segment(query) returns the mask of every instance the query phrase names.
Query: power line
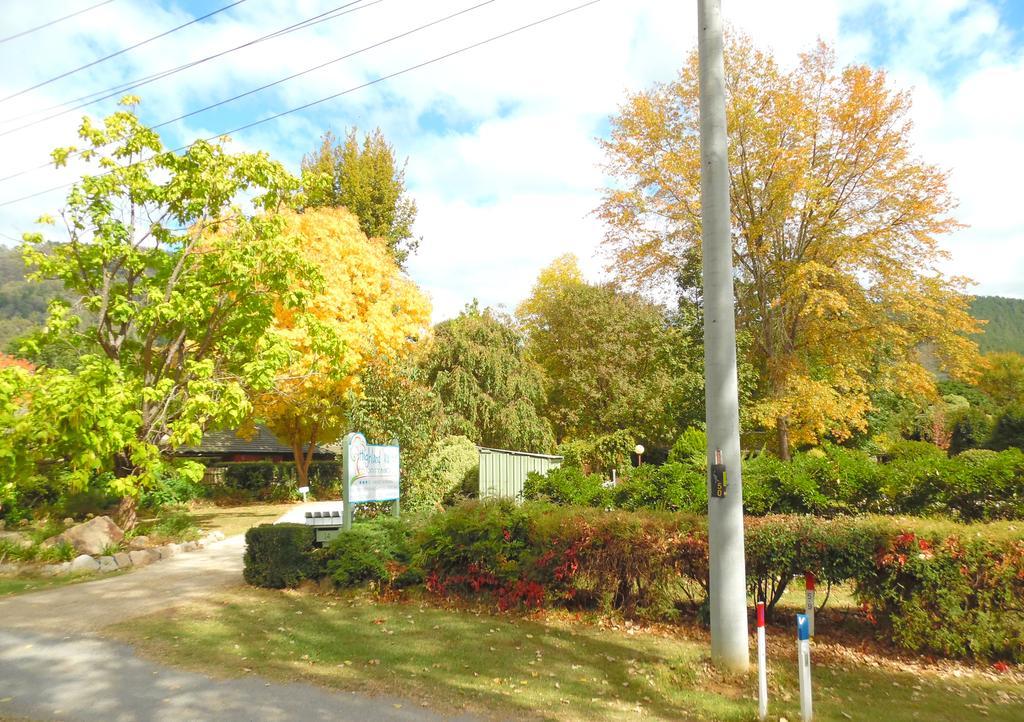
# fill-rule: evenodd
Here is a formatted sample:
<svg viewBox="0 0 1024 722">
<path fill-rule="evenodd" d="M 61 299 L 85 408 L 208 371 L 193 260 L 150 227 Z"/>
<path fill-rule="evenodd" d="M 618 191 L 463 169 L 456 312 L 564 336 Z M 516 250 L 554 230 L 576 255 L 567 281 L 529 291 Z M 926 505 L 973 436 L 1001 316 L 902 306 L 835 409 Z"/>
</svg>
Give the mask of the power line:
<svg viewBox="0 0 1024 722">
<path fill-rule="evenodd" d="M 39 124 L 139 87 L 175 74 L 231 53 L 257 44 L 263 41 L 283 36 L 291 32 L 304 29 L 380 3 L 385 0 L 377 0 L 350 10 L 344 10 L 364 0 L 353 0 L 307 19 L 239 45 L 194 61 L 138 78 L 101 90 L 92 92 L 71 100 L 5 119 L 1 123 L 9 123 L 60 108 L 68 107 L 64 110 L 16 127 L 0 131 L 1 137 Z"/>
<path fill-rule="evenodd" d="M 240 94 L 192 111 L 149 127 L 151 131 L 207 111 L 226 104 L 315 71 L 349 58 L 434 26 L 493 3 L 498 0 L 484 0 L 484 1 L 404 32 L 390 37 L 320 64 L 250 90 Z"/>
<path fill-rule="evenodd" d="M 54 25 L 63 21 L 113 2 L 113 0 L 102 0 L 104 1 L 42 24 L 11 35 L 0 39 L 0 44 L 27 35 Z"/>
<path fill-rule="evenodd" d="M 248 96 L 347 59 L 423 30 L 447 21 L 459 16 L 493 3 L 498 0 L 484 0 L 484 1 L 398 34 L 320 64 L 239 94 L 148 127 L 149 130 L 155 130 L 173 123 L 202 113 Z M 51 163 L 47 162 L 31 168 L 1 177 L 0 182 L 2 182 L 50 167 Z"/>
<path fill-rule="evenodd" d="M 0 103 L 4 102 L 49 84 L 137 48 L 222 12 L 248 0 L 236 0 L 230 4 L 182 24 L 164 32 L 146 39 L 126 48 L 120 50 L 91 62 L 58 75 L 0 99 Z"/>
<path fill-rule="evenodd" d="M 477 48 L 578 11 L 602 1 L 590 0 L 589 1 L 469 45 L 361 84 L 253 122 L 215 134 L 202 140 L 206 142 L 251 128 L 312 107 L 348 94 L 405 74 Z M 60 185 L 0 203 L 0 207 L 4 207 L 58 190 L 74 186 L 75 182 Z M 109 170 L 91 177 L 96 178 L 107 176 L 114 172 L 139 165 L 149 161 L 141 161 L 119 168 Z M 175 153 L 185 150 L 197 141 L 174 149 L 169 152 Z"/>
</svg>

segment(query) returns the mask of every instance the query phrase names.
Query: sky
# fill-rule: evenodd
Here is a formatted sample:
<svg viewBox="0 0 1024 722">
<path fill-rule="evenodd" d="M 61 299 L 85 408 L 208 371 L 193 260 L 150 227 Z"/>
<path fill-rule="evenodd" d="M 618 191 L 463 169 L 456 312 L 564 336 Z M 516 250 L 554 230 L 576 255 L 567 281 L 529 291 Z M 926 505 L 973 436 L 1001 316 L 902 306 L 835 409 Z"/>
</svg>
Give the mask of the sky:
<svg viewBox="0 0 1024 722">
<path fill-rule="evenodd" d="M 539 270 L 563 253 L 576 253 L 588 278 L 604 278 L 609 260 L 600 247 L 604 229 L 592 212 L 609 180 L 603 173 L 599 141 L 625 97 L 673 78 L 696 43 L 696 3 L 688 0 L 603 0 L 549 22 L 232 135 L 232 149 L 268 151 L 294 172 L 325 131 L 380 128 L 407 164 L 407 186 L 419 209 L 415 232 L 423 239 L 407 270 L 432 298 L 435 321 L 455 315 L 471 300 L 512 310 L 528 294 Z M 865 63 L 888 70 L 892 86 L 912 92 L 915 148 L 924 159 L 948 170 L 962 228 L 940 240 L 950 255 L 942 270 L 974 279 L 976 293 L 1024 297 L 1024 218 L 1018 174 L 1024 166 L 1024 0 L 792 0 L 784 4 L 750 0 L 722 0 L 724 18 L 787 65 L 820 37 L 847 63 Z M 238 50 L 130 91 L 141 96 L 140 117 L 149 125 L 160 123 L 364 48 L 375 47 L 297 78 L 159 128 L 166 146 L 179 147 L 355 87 L 581 4 L 572 0 L 360 0 L 344 15 Z M 244 0 L 225 11 L 34 90 L 0 102 L 0 177 L 42 165 L 54 146 L 73 144 L 82 113 L 100 117 L 112 111 L 118 96 L 48 120 L 33 122 L 53 112 L 17 117 L 220 52 L 339 7 L 353 0 Z M 62 22 L 0 44 L 0 99 L 9 96 L 230 4 L 236 0 L 114 0 Z M 76 168 L 39 170 L 0 182 L 0 243 L 12 246 L 40 215 L 59 209 L 66 187 L 5 206 L 8 201 L 73 181 Z M 95 4 L 100 0 L 0 0 L 0 39 Z M 473 9 L 395 40 L 389 38 L 469 8 Z"/>
</svg>

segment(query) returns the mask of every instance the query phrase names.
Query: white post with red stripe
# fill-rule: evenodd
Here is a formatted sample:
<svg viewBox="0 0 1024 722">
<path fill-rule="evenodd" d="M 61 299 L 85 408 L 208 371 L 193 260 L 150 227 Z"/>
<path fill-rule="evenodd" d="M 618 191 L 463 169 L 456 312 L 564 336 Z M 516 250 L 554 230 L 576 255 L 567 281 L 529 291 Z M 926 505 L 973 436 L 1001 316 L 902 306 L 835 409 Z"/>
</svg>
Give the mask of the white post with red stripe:
<svg viewBox="0 0 1024 722">
<path fill-rule="evenodd" d="M 815 583 L 816 581 L 814 573 L 808 572 L 805 575 L 806 599 L 806 614 L 808 622 L 809 635 L 812 639 L 815 634 Z"/>
<path fill-rule="evenodd" d="M 759 601 L 756 606 L 757 614 L 757 655 L 758 677 L 758 719 L 762 721 L 767 720 L 767 692 L 766 659 L 765 605 L 763 601 Z"/>
<path fill-rule="evenodd" d="M 809 633 L 809 621 L 806 615 L 797 613 L 797 631 L 798 671 L 801 713 L 803 722 L 811 722 L 813 717 L 812 704 L 810 658 Z"/>
</svg>

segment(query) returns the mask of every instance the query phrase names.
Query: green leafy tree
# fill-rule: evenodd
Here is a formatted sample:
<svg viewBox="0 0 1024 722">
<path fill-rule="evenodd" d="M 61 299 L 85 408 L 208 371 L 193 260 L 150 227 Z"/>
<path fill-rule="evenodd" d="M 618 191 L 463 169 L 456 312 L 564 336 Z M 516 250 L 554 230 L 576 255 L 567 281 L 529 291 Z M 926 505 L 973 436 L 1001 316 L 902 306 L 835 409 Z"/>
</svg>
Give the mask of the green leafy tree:
<svg viewBox="0 0 1024 722">
<path fill-rule="evenodd" d="M 978 381 L 978 388 L 993 400 L 999 406 L 1019 405 L 1024 404 L 1024 355 L 1012 352 L 997 352 L 987 354 L 982 357 L 982 368 L 981 375 Z"/>
<path fill-rule="evenodd" d="M 248 391 L 268 387 L 287 358 L 288 345 L 272 331 L 275 307 L 304 308 L 308 289 L 315 289 L 319 277 L 273 213 L 298 185 L 282 166 L 261 153 L 228 154 L 221 143 L 195 142 L 180 155 L 164 149 L 157 134 L 142 125 L 132 110 L 137 99 L 125 98 L 126 109 L 114 113 L 98 125 L 86 117 L 79 131 L 83 146 L 58 148 L 52 155 L 58 168 L 74 153 L 102 171 L 82 178 L 72 189 L 60 214 L 64 236 L 59 243 L 46 244 L 41 233 L 27 234 L 23 250 L 34 279 L 59 279 L 67 292 L 80 298 L 90 317 L 85 325 L 69 314 L 67 302 L 52 303 L 47 333 L 72 338 L 80 335 L 98 348 L 98 361 L 83 362 L 87 369 L 108 368 L 132 413 L 120 409 L 98 427 L 130 421 L 132 435 L 96 452 L 98 469 L 110 469 L 117 480 L 112 489 L 122 495 L 121 521 L 133 525 L 137 493 L 156 482 L 162 453 L 179 445 L 198 443 L 205 428 L 240 424 L 251 411 Z M 68 419 L 57 426 L 75 434 L 74 400 L 67 397 Z M 30 398 L 28 414 L 37 415 L 41 398 Z M 91 377 L 79 373 L 74 383 L 89 386 Z M 256 213 L 246 212 L 240 203 L 243 193 Z"/>
<path fill-rule="evenodd" d="M 305 157 L 300 165 L 305 207 L 344 206 L 358 217 L 362 231 L 369 237 L 385 239 L 396 261 L 402 266 L 410 254 L 415 252 L 419 242 L 411 232 L 417 210 L 415 202 L 405 192 L 405 165 L 397 162 L 393 146 L 387 142 L 379 128 L 367 135 L 359 142 L 357 129 L 352 128 L 341 143 L 330 132 L 324 133 L 320 148 Z"/>
<path fill-rule="evenodd" d="M 564 256 L 542 271 L 531 295 L 518 309 L 519 319 L 527 334 L 529 355 L 543 367 L 550 381 L 546 413 L 555 426 L 557 439 L 587 438 L 629 428 L 645 442 L 671 444 L 681 423 L 677 412 L 689 404 L 691 415 L 702 405 L 692 403 L 703 395 L 701 352 L 685 329 L 672 325 L 663 307 L 609 284 L 592 285 L 584 281 L 574 256 Z"/>
<path fill-rule="evenodd" d="M 1001 451 L 1012 447 L 1016 447 L 1024 450 L 1024 405 L 1016 405 L 1009 407 L 999 415 L 995 422 L 990 439 L 988 443 L 989 448 Z"/>
<path fill-rule="evenodd" d="M 446 431 L 454 435 L 462 435 L 483 446 L 545 453 L 555 446 L 550 424 L 540 413 L 546 401 L 542 369 L 525 357 L 522 337 L 509 319 L 489 309 L 481 311 L 474 301 L 457 317 L 436 325 L 433 344 L 422 363 L 424 380 L 439 397 L 447 415 Z"/>
<path fill-rule="evenodd" d="M 749 334 L 751 358 L 760 376 L 759 398 L 751 411 L 764 428 L 775 432 L 779 454 L 785 459 L 794 445 L 846 439 L 867 428 L 872 392 L 882 388 L 904 397 L 934 396 L 934 377 L 922 363 L 921 347 L 928 343 L 939 368 L 956 378 L 971 380 L 978 346 L 967 337 L 979 328 L 967 310 L 966 280 L 936 272 L 944 254 L 938 238 L 957 228 L 945 170 L 920 160 L 910 132 L 910 94 L 892 89 L 884 72 L 864 66 L 839 66 L 834 53 L 822 42 L 802 54 L 794 66 L 784 68 L 746 36 L 726 36 L 725 90 L 727 107 L 731 220 L 738 330 Z M 684 283 L 701 251 L 698 57 L 693 51 L 675 80 L 629 97 L 613 119 L 605 147 L 608 173 L 617 181 L 606 190 L 598 213 L 607 223 L 606 248 L 613 253 L 616 275 L 630 286 L 658 291 L 674 280 Z"/>
<path fill-rule="evenodd" d="M 423 372 L 412 363 L 386 364 L 378 362 L 367 367 L 362 375 L 360 392 L 351 394 L 345 403 L 348 409 L 348 428 L 362 432 L 371 444 L 387 444 L 397 440 L 401 450 L 403 508 L 413 509 L 431 507 L 433 502 L 425 500 L 430 495 L 421 493 L 424 487 L 430 487 L 428 456 L 443 435 L 444 409 L 436 394 L 422 381 Z"/>
<path fill-rule="evenodd" d="M 115 494 L 133 494 L 139 479 L 113 476 L 112 460 L 120 456 L 130 458 L 137 468 L 150 471 L 162 465 L 158 447 L 139 438 L 138 434 L 144 393 L 141 381 L 111 359 L 87 354 L 74 372 L 59 368 L 45 368 L 32 373 L 12 368 L 0 369 L 0 426 L 5 432 L 0 448 L 0 498 L 7 496 L 18 505 L 28 507 L 40 502 L 53 502 L 63 492 L 79 492 L 101 480 L 105 486 L 103 491 Z M 202 466 L 194 462 L 182 461 L 175 464 L 174 475 L 196 481 L 202 476 Z"/>
</svg>

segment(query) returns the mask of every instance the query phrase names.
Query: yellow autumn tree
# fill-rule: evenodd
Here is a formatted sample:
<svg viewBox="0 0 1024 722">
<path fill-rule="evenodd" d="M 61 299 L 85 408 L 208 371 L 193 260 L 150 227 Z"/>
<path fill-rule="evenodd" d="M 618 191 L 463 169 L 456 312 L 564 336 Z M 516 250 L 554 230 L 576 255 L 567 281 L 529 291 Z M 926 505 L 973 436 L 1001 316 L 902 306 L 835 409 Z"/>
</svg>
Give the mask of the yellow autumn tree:
<svg viewBox="0 0 1024 722">
<path fill-rule="evenodd" d="M 301 315 L 281 306 L 276 311 L 276 327 L 293 351 L 292 363 L 276 381 L 273 390 L 256 399 L 257 416 L 265 420 L 274 433 L 291 445 L 299 478 L 303 485 L 308 484 L 308 471 L 317 442 L 336 439 L 345 429 L 348 397 L 361 391 L 361 375 L 372 363 L 377 369 L 392 367 L 410 355 L 429 327 L 431 305 L 419 288 L 400 271 L 384 240 L 365 237 L 355 216 L 343 208 L 326 208 L 284 214 L 286 233 L 296 237 L 307 259 L 318 267 L 324 282 Z"/>
<path fill-rule="evenodd" d="M 865 427 L 873 391 L 885 389 L 905 396 L 934 395 L 934 381 L 919 355 L 925 346 L 947 373 L 960 378 L 971 375 L 978 349 L 965 335 L 978 329 L 968 312 L 967 279 L 942 276 L 936 265 L 945 256 L 936 239 L 957 227 L 945 172 L 917 158 L 910 140 L 910 94 L 889 89 L 884 72 L 860 65 L 838 68 L 833 51 L 821 43 L 801 56 L 793 70 L 781 69 L 771 55 L 756 48 L 750 38 L 733 34 L 726 40 L 726 69 L 731 208 L 738 324 L 750 334 L 761 386 L 754 418 L 776 431 L 780 454 L 786 458 L 793 443 L 812 443 L 827 435 L 840 440 Z M 700 295 L 691 285 L 700 275 L 700 172 L 697 56 L 693 53 L 675 81 L 629 97 L 612 122 L 611 138 L 604 143 L 608 170 L 620 183 L 606 190 L 598 213 L 607 224 L 606 244 L 621 280 L 648 289 L 674 283 L 688 298 Z"/>
</svg>

